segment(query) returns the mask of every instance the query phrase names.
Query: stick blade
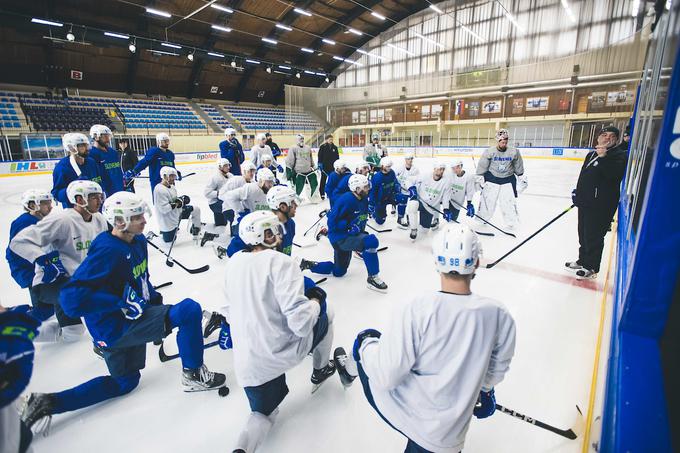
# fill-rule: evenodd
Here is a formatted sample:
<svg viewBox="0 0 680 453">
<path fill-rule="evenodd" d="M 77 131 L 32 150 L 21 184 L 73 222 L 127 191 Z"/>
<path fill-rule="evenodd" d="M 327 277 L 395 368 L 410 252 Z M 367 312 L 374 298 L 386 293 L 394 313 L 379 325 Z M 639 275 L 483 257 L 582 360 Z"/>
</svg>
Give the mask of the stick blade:
<svg viewBox="0 0 680 453">
<path fill-rule="evenodd" d="M 573 438 L 580 436 L 584 433 L 585 429 L 585 420 L 581 410 L 578 405 L 575 405 L 577 413 L 575 415 L 575 419 L 570 430 L 567 432 L 572 432 L 575 437 Z"/>
<path fill-rule="evenodd" d="M 185 268 L 185 270 L 191 274 L 196 274 L 206 272 L 210 267 L 209 265 L 205 265 L 201 267 L 196 269 L 191 269 Z"/>
</svg>

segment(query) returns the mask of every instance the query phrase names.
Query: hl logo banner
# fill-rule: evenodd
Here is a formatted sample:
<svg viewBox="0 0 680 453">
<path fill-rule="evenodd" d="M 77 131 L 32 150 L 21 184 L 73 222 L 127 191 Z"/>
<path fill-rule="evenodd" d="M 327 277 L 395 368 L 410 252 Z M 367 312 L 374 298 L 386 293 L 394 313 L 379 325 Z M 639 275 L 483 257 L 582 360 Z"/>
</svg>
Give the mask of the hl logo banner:
<svg viewBox="0 0 680 453">
<path fill-rule="evenodd" d="M 54 163 L 52 162 L 26 161 L 28 162 L 15 162 L 11 163 L 10 168 L 10 173 L 17 173 L 39 171 L 45 171 L 50 170 L 54 167 Z"/>
</svg>

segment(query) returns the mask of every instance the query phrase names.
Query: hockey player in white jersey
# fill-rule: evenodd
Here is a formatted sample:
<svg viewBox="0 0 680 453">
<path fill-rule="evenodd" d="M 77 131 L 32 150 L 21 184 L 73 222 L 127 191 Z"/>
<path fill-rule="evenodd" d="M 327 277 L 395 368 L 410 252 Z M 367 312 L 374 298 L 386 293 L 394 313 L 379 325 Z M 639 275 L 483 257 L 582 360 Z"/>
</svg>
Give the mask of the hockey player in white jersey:
<svg viewBox="0 0 680 453">
<path fill-rule="evenodd" d="M 227 225 L 227 219 L 223 209 L 222 208 L 223 203 L 218 197 L 220 190 L 230 179 L 234 177 L 230 171 L 231 169 L 231 164 L 228 159 L 220 158 L 217 162 L 217 169 L 210 177 L 204 189 L 204 194 L 208 201 L 209 207 L 213 213 L 215 226 L 223 226 Z"/>
<path fill-rule="evenodd" d="M 380 134 L 377 132 L 373 132 L 371 138 L 371 142 L 365 145 L 363 152 L 363 160 L 367 162 L 371 165 L 372 170 L 377 171 L 380 167 L 380 159 L 388 156 L 388 152 L 386 147 L 380 143 Z"/>
<path fill-rule="evenodd" d="M 416 453 L 456 453 L 463 450 L 465 438 L 472 417 L 485 418 L 493 414 L 496 407 L 494 389 L 508 371 L 515 347 L 515 323 L 508 311 L 497 301 L 471 293 L 471 283 L 479 263 L 481 246 L 475 233 L 466 225 L 448 223 L 433 240 L 432 251 L 436 270 L 440 275 L 440 287 L 408 302 L 395 305 L 384 333 L 370 328 L 359 333 L 354 343 L 352 359 L 337 349 L 334 355 L 341 379 L 348 386 L 358 373 L 367 400 L 380 416 L 409 440 L 405 452 Z"/>
<path fill-rule="evenodd" d="M 65 314 L 59 303 L 59 292 L 85 258 L 91 243 L 96 236 L 108 229 L 107 223 L 100 211 L 103 200 L 103 190 L 97 182 L 86 180 L 77 180 L 70 183 L 67 188 L 67 197 L 73 207 L 51 213 L 39 222 L 22 230 L 11 241 L 9 247 L 15 253 L 36 266 L 32 286 L 41 290 L 41 301 L 55 306 L 55 312 L 60 329 L 52 332 L 54 339 L 46 332 L 41 332 L 42 341 L 54 341 L 58 340 L 71 341 L 79 340 L 84 332 L 84 326 L 79 318 L 72 318 Z"/>
<path fill-rule="evenodd" d="M 268 169 L 259 169 L 256 174 L 255 180 L 247 183 L 235 189 L 224 192 L 221 196 L 229 206 L 233 206 L 237 213 L 237 224 L 246 214 L 261 210 L 268 210 L 270 209 L 266 199 L 266 195 L 270 188 L 274 186 L 275 178 L 274 174 Z"/>
<path fill-rule="evenodd" d="M 317 287 L 309 288 L 305 293 L 302 273 L 294 259 L 276 250 L 282 240 L 281 223 L 272 211 L 257 211 L 244 216 L 239 226 L 239 235 L 249 248 L 233 255 L 227 264 L 225 284 L 226 307 L 223 312 L 230 327 L 230 335 L 233 342 L 234 371 L 239 384 L 243 386 L 251 409 L 250 416 L 238 439 L 234 452 L 251 453 L 255 451 L 273 424 L 280 404 L 288 393 L 285 373 L 300 363 L 311 353 L 313 368 L 311 381 L 316 387 L 335 373 L 336 367 L 330 357 L 333 335 L 333 315 L 327 308 L 325 291 Z"/>
<path fill-rule="evenodd" d="M 253 182 L 255 178 L 256 168 L 251 161 L 246 161 L 240 166 L 241 174 L 239 175 L 235 175 L 224 184 L 219 191 L 218 198 L 222 203 L 222 208 L 228 222 L 229 222 L 231 235 L 235 236 L 237 233 L 235 221 L 235 213 L 241 211 L 242 207 L 239 201 L 234 201 L 232 197 L 228 197 L 225 195 L 234 190 L 243 186 L 248 183 Z"/>
<path fill-rule="evenodd" d="M 250 161 L 254 164 L 257 169 L 262 163 L 262 157 L 265 155 L 272 155 L 272 151 L 270 147 L 266 144 L 266 137 L 264 133 L 258 133 L 255 139 L 255 145 L 251 149 Z"/>
<path fill-rule="evenodd" d="M 463 170 L 463 164 L 462 160 L 456 160 L 451 166 L 451 171 L 448 177 L 450 184 L 450 189 L 444 202 L 444 219 L 447 221 L 458 221 L 459 213 L 460 209 L 465 208 L 467 216 L 474 217 L 475 211 L 472 199 L 475 192 L 475 176 Z"/>
<path fill-rule="evenodd" d="M 508 146 L 508 130 L 500 129 L 496 135 L 497 145 L 491 147 L 484 151 L 477 165 L 476 173 L 478 181 L 482 188 L 478 212 L 479 217 L 486 220 L 491 220 L 495 211 L 498 202 L 507 228 L 511 230 L 516 229 L 519 223 L 519 216 L 515 199 L 529 186 L 524 170 L 522 156 L 517 148 Z"/>
<path fill-rule="evenodd" d="M 441 211 L 441 205 L 448 195 L 450 182 L 444 176 L 446 167 L 446 163 L 442 161 L 435 161 L 432 173 L 423 175 L 417 178 L 409 188 L 409 199 L 406 210 L 408 218 L 408 226 L 411 240 L 416 241 L 418 230 L 418 224 L 423 229 L 427 230 L 431 229 L 437 229 L 439 222 L 437 210 Z M 398 225 L 403 228 L 402 224 Z"/>
<path fill-rule="evenodd" d="M 161 182 L 154 189 L 154 206 L 157 214 L 158 224 L 162 238 L 165 243 L 172 243 L 177 233 L 181 220 L 190 219 L 189 231 L 195 242 L 198 242 L 202 226 L 200 207 L 190 205 L 190 200 L 187 195 L 178 196 L 175 184 L 178 175 L 177 170 L 173 167 L 165 166 L 160 169 Z"/>
<path fill-rule="evenodd" d="M 398 202 L 398 206 L 403 206 L 400 211 L 406 208 L 406 204 L 408 200 L 408 188 L 412 186 L 414 181 L 420 176 L 419 169 L 413 165 L 414 157 L 413 153 L 407 152 L 404 156 L 404 166 L 397 169 L 396 172 L 397 180 L 401 189 Z M 398 215 L 397 222 L 403 228 L 408 228 L 408 221 L 402 216 Z"/>
</svg>

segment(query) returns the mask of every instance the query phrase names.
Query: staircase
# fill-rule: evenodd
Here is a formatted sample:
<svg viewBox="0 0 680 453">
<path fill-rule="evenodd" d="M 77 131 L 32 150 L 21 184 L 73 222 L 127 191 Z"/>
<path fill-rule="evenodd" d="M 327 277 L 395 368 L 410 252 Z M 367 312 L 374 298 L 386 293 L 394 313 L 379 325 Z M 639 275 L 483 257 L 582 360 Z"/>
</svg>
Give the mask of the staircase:
<svg viewBox="0 0 680 453">
<path fill-rule="evenodd" d="M 243 133 L 244 129 L 238 120 L 230 114 L 229 113 L 226 109 L 222 108 L 222 106 L 215 104 L 214 107 L 222 114 L 237 131 Z"/>
<path fill-rule="evenodd" d="M 220 134 L 222 133 L 222 130 L 218 124 L 214 122 L 210 116 L 194 101 L 189 101 L 188 103 L 198 115 L 205 123 L 205 124 L 211 128 L 213 132 Z"/>
</svg>

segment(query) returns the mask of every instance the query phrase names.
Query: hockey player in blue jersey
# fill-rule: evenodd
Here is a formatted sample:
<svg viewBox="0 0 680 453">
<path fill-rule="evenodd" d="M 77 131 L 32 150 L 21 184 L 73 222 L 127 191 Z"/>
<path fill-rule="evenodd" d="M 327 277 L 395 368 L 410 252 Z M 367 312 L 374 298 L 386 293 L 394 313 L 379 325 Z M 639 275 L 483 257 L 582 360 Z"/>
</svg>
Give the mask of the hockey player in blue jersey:
<svg viewBox="0 0 680 453">
<path fill-rule="evenodd" d="M 140 172 L 148 167 L 149 173 L 150 186 L 153 200 L 154 187 L 162 181 L 160 173 L 160 168 L 167 166 L 175 168 L 175 155 L 169 148 L 170 142 L 170 138 L 168 134 L 164 133 L 160 133 L 156 135 L 156 142 L 157 146 L 149 148 L 144 156 L 133 169 L 125 173 L 125 182 L 131 181 L 138 176 Z M 182 180 L 181 172 L 178 171 L 178 180 Z"/>
<path fill-rule="evenodd" d="M 100 173 L 102 180 L 102 187 L 106 196 L 110 196 L 119 191 L 124 190 L 123 179 L 123 174 L 121 168 L 121 162 L 117 151 L 110 147 L 112 132 L 107 126 L 97 124 L 90 127 L 90 137 L 93 143 L 89 156 L 99 165 Z"/>
<path fill-rule="evenodd" d="M 40 291 L 32 286 L 35 275 L 35 265 L 12 251 L 8 245 L 6 252 L 6 258 L 13 278 L 21 288 L 28 288 L 33 309 L 30 314 L 41 321 L 45 321 L 54 314 L 54 305 L 46 303 L 41 300 Z M 22 194 L 21 200 L 24 212 L 11 223 L 9 239 L 10 242 L 22 230 L 37 223 L 51 213 L 53 197 L 48 191 L 40 189 L 29 189 Z"/>
<path fill-rule="evenodd" d="M 345 172 L 342 177 L 339 181 L 332 195 L 335 201 L 342 195 L 350 191 L 348 182 L 353 173 Z M 355 166 L 355 174 L 360 174 L 369 177 L 371 167 L 368 162 L 362 161 Z"/>
<path fill-rule="evenodd" d="M 335 199 L 335 192 L 342 180 L 348 180 L 352 173 L 347 166 L 347 163 L 342 159 L 338 159 L 333 164 L 334 170 L 328 176 L 325 186 L 325 193 L 328 197 L 331 208 L 332 207 Z"/>
<path fill-rule="evenodd" d="M 368 217 L 368 196 L 371 186 L 370 181 L 362 173 L 350 176 L 348 184 L 350 191 L 340 196 L 328 214 L 328 237 L 334 249 L 334 267 L 332 272 L 334 276 L 339 277 L 345 275 L 351 261 L 352 251 L 356 251 L 361 253 L 368 272 L 367 284 L 368 288 L 381 292 L 386 292 L 387 286 L 379 276 L 379 262 L 377 254 L 379 243 L 378 239 L 375 235 L 366 233 L 365 228 Z"/>
<path fill-rule="evenodd" d="M 68 284 L 62 289 L 61 304 L 70 316 L 83 317 L 96 345 L 102 349 L 109 375 L 97 377 L 73 388 L 56 393 L 31 393 L 21 417 L 29 428 L 41 419 L 50 420 L 52 415 L 77 410 L 131 392 L 138 384 L 145 364 L 147 343 L 164 339 L 173 329 L 178 328 L 177 341 L 183 369 L 181 381 L 184 392 L 212 390 L 223 386 L 226 378 L 224 374 L 209 371 L 203 362 L 202 307 L 192 299 L 185 299 L 176 305 L 164 305 L 162 299 L 149 280 L 147 242 L 143 232 L 146 223 L 145 214 L 149 209 L 139 195 L 127 192 L 118 192 L 106 200 L 103 213 L 113 229 L 102 233 L 93 241 L 87 257 L 78 268 Z"/>
<path fill-rule="evenodd" d="M 84 134 L 78 133 L 66 133 L 62 138 L 63 149 L 69 154 L 57 163 L 53 171 L 53 187 L 51 192 L 53 197 L 62 204 L 62 207 L 67 208 L 72 207 L 67 195 L 67 187 L 72 181 L 79 180 L 90 180 L 102 185 L 102 179 L 98 165 L 89 155 L 89 150 L 90 146 L 88 138 Z"/>
<path fill-rule="evenodd" d="M 400 218 L 404 215 L 406 207 L 406 196 L 401 194 L 401 189 L 395 173 L 392 169 L 393 164 L 391 158 L 387 157 L 383 157 L 380 161 L 380 169 L 373 176 L 371 180 L 372 186 L 369 196 L 369 214 L 374 219 L 377 224 L 382 225 L 385 221 L 387 214 L 387 205 L 398 206 Z"/>
<path fill-rule="evenodd" d="M 220 153 L 220 157 L 230 160 L 233 175 L 241 175 L 241 164 L 245 161 L 245 157 L 242 146 L 236 137 L 236 130 L 232 128 L 227 128 L 224 133 L 226 138 L 227 139 L 219 143 Z"/>
</svg>

